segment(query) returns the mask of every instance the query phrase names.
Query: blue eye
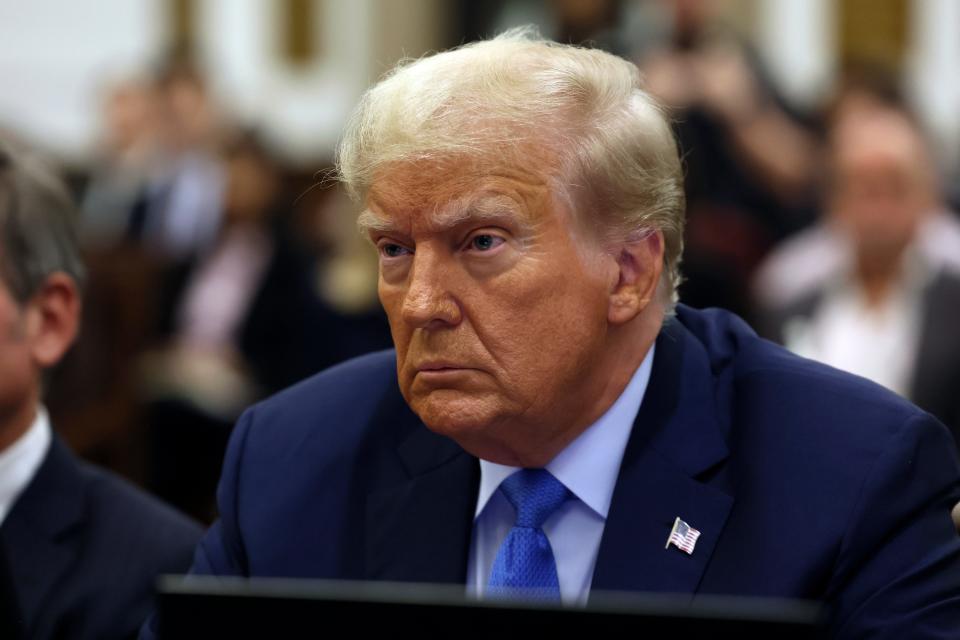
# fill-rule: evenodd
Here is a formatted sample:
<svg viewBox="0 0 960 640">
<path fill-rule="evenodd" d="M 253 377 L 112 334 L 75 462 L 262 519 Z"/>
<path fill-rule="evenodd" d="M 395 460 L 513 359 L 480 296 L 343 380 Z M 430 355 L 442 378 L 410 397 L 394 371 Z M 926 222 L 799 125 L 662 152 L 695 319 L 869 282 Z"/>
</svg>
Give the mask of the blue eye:
<svg viewBox="0 0 960 640">
<path fill-rule="evenodd" d="M 490 234 L 479 234 L 470 239 L 470 247 L 479 251 L 488 251 L 498 246 L 504 241 L 503 238 Z"/>
<path fill-rule="evenodd" d="M 387 257 L 399 257 L 403 255 L 407 252 L 407 249 L 399 245 L 391 243 L 384 243 L 380 248 L 382 254 Z"/>
</svg>

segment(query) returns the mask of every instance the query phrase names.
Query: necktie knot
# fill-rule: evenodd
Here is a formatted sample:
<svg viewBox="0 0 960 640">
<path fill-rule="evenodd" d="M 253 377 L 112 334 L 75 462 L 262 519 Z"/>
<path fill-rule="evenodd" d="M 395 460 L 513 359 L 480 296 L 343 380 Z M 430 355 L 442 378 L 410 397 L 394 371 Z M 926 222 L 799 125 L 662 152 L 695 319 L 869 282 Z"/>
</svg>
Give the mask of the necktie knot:
<svg viewBox="0 0 960 640">
<path fill-rule="evenodd" d="M 501 487 L 505 495 L 516 511 L 516 526 L 536 529 L 540 528 L 553 512 L 563 504 L 570 495 L 569 490 L 546 469 L 520 469 L 502 482 Z"/>
</svg>

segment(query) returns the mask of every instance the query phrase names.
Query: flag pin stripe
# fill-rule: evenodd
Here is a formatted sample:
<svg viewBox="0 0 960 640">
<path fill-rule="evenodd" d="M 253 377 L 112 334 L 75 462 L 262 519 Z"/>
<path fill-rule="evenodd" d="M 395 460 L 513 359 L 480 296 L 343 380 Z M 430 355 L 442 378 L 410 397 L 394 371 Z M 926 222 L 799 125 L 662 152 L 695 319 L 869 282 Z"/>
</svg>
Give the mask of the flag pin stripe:
<svg viewBox="0 0 960 640">
<path fill-rule="evenodd" d="M 677 517 L 674 523 L 666 544 L 664 549 L 668 549 L 672 544 L 689 555 L 693 553 L 697 540 L 700 535 L 699 531 L 691 527 L 689 524 Z"/>
</svg>

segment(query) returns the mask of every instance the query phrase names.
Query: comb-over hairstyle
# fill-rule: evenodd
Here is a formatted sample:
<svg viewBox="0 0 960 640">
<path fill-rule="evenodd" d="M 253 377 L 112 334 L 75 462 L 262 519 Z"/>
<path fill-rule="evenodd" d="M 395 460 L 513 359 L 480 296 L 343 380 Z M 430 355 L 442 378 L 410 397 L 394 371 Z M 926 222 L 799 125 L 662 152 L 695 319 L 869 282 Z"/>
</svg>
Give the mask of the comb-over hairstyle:
<svg viewBox="0 0 960 640">
<path fill-rule="evenodd" d="M 85 279 L 85 271 L 81 259 L 76 229 L 77 211 L 65 186 L 37 156 L 15 146 L 0 136 L 0 279 L 18 303 L 23 304 L 40 288 L 47 277 L 56 271 L 70 275 L 81 288 Z"/>
<path fill-rule="evenodd" d="M 337 153 L 338 177 L 354 200 L 363 201 L 379 170 L 397 163 L 455 158 L 529 160 L 530 144 L 535 144 L 554 161 L 542 171 L 555 185 L 555 195 L 570 204 L 580 221 L 599 231 L 601 238 L 610 243 L 634 240 L 659 229 L 664 237 L 664 271 L 659 290 L 669 312 L 677 298 L 685 209 L 681 164 L 671 127 L 659 105 L 643 90 L 640 73 L 634 64 L 602 51 L 554 43 L 540 38 L 531 28 L 508 31 L 500 36 L 400 64 L 365 93 L 346 128 Z"/>
</svg>

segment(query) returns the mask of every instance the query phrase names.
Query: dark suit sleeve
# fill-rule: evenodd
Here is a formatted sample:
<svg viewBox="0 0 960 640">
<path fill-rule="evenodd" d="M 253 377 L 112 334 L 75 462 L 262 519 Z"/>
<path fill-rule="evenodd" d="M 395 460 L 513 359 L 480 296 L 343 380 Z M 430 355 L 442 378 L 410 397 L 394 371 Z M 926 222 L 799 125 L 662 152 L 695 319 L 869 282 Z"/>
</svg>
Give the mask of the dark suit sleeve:
<svg viewBox="0 0 960 640">
<path fill-rule="evenodd" d="M 833 605 L 830 618 L 831 637 L 854 638 L 955 638 L 960 631 L 960 541 L 950 516 L 950 510 L 960 499 L 960 471 L 950 434 L 940 423 L 926 414 L 918 414 L 890 436 L 890 440 L 868 474 L 839 551 L 835 577 L 828 590 Z"/>
<path fill-rule="evenodd" d="M 248 434 L 254 419 L 255 407 L 247 410 L 240 418 L 233 432 L 225 455 L 222 473 L 217 493 L 219 518 L 211 527 L 198 546 L 194 558 L 191 574 L 244 576 L 248 574 L 247 562 L 238 521 L 238 497 L 244 451 Z"/>
</svg>

